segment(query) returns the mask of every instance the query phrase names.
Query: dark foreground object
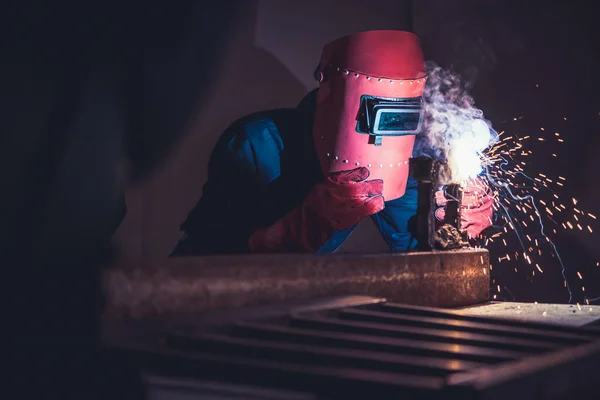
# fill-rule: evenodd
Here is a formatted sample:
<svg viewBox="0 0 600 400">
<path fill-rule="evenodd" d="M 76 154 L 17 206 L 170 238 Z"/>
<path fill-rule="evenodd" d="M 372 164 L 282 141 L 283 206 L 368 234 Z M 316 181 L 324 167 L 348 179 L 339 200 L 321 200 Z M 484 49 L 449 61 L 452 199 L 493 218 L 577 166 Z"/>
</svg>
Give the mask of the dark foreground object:
<svg viewBox="0 0 600 400">
<path fill-rule="evenodd" d="M 186 399 L 345 399 L 353 398 L 395 399 L 572 399 L 599 391 L 600 383 L 600 331 L 591 328 L 562 326 L 469 315 L 437 308 L 402 305 L 375 298 L 348 296 L 287 306 L 281 305 L 197 316 L 163 325 L 140 325 L 137 333 L 107 335 L 106 340 L 111 354 L 122 362 L 144 372 L 144 381 L 150 399 L 166 399 L 176 395 Z"/>
</svg>

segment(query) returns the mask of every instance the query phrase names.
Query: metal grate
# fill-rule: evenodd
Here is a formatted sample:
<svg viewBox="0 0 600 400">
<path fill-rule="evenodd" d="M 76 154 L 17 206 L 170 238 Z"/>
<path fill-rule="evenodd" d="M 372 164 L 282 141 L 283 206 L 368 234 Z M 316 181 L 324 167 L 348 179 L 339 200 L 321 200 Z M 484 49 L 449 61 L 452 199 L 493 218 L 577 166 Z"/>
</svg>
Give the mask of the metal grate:
<svg viewBox="0 0 600 400">
<path fill-rule="evenodd" d="M 566 327 L 462 315 L 447 310 L 380 302 L 341 308 L 295 312 L 284 316 L 244 319 L 220 326 L 193 325 L 171 331 L 166 335 L 165 348 L 144 354 L 146 368 L 162 375 L 193 377 L 221 382 L 313 394 L 321 398 L 436 398 L 493 399 L 511 396 L 521 399 L 549 399 L 570 398 L 579 390 L 588 390 L 597 383 L 600 373 L 600 332 L 592 329 Z"/>
</svg>

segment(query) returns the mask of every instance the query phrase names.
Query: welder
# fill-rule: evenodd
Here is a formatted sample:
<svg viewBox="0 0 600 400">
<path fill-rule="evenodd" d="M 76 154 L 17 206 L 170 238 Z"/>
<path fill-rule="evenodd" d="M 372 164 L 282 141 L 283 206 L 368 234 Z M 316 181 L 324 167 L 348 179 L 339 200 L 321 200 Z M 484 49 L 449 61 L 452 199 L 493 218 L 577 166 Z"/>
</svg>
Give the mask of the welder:
<svg viewBox="0 0 600 400">
<path fill-rule="evenodd" d="M 415 34 L 402 31 L 382 30 L 356 33 L 338 39 L 326 45 L 315 73 L 319 88 L 309 93 L 295 109 L 279 109 L 256 113 L 242 118 L 232 124 L 220 138 L 209 160 L 208 178 L 199 201 L 181 227 L 184 234 L 171 255 L 183 255 L 282 252 L 326 253 L 336 251 L 362 221 L 372 220 L 390 250 L 407 250 L 417 247 L 414 224 L 417 207 L 417 182 L 409 176 L 409 164 L 415 141 L 423 122 L 423 95 L 427 77 L 421 45 Z M 483 191 L 461 211 L 463 226 L 472 238 L 491 224 L 491 197 Z"/>
</svg>

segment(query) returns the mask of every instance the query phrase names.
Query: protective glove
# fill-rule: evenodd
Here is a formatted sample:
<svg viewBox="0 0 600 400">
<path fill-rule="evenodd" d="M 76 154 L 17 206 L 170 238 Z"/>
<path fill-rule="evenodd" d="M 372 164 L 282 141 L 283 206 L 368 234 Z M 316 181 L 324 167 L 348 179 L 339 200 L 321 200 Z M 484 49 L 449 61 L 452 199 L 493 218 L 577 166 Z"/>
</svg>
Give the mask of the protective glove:
<svg viewBox="0 0 600 400">
<path fill-rule="evenodd" d="M 463 198 L 461 208 L 461 229 L 466 230 L 468 235 L 469 239 L 477 238 L 483 231 L 492 225 L 494 199 L 491 191 L 485 182 L 479 178 L 469 180 L 463 189 Z M 438 208 L 435 212 L 435 216 L 439 221 L 443 221 L 445 216 L 445 206 L 448 200 L 442 191 L 438 191 L 435 195 Z"/>
<path fill-rule="evenodd" d="M 369 170 L 363 166 L 352 170 L 335 173 L 316 185 L 309 193 L 301 205 L 270 226 L 258 230 L 250 237 L 249 244 L 250 252 L 315 252 L 325 244 L 333 235 L 335 231 L 348 229 L 360 222 L 363 218 L 377 213 L 384 208 L 384 200 L 382 195 L 383 185 L 383 180 L 366 180 L 370 174 Z"/>
</svg>

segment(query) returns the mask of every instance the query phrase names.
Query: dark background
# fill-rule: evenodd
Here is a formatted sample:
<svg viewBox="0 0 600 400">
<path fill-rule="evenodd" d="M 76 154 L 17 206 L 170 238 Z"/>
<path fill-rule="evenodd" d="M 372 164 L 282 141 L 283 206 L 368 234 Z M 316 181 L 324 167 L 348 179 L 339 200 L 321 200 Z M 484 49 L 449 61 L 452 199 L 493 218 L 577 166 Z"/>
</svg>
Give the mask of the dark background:
<svg viewBox="0 0 600 400">
<path fill-rule="evenodd" d="M 64 292 L 66 303 L 76 301 L 78 294 L 57 289 L 64 286 L 81 287 L 81 293 L 89 293 L 94 283 L 83 275 L 96 264 L 141 263 L 166 257 L 180 237 L 179 226 L 200 195 L 210 152 L 222 130 L 239 116 L 263 109 L 295 106 L 315 85 L 311 75 L 324 43 L 351 32 L 373 29 L 413 29 L 421 38 L 427 59 L 462 73 L 476 102 L 497 129 L 535 135 L 560 132 L 566 143 L 546 142 L 535 149 L 529 170 L 569 178 L 561 193 L 563 199 L 577 198 L 581 209 L 600 215 L 600 190 L 597 179 L 600 162 L 595 154 L 600 147 L 599 44 L 593 1 L 420 0 L 416 1 L 307 0 L 302 2 L 259 0 L 213 2 L 182 0 L 170 3 L 42 1 L 9 2 L 0 14 L 2 68 L 0 109 L 2 181 L 0 237 L 6 262 L 25 284 L 33 311 L 39 306 L 39 292 L 51 297 Z M 564 302 L 568 299 L 556 260 L 546 255 L 540 261 L 545 273 L 531 278 L 531 266 L 494 264 L 493 277 L 501 287 L 500 297 L 525 301 Z M 564 260 L 576 302 L 600 295 L 599 269 L 600 251 L 598 236 L 584 232 L 560 233 L 553 236 Z M 493 260 L 506 252 L 501 246 L 492 245 Z M 78 277 L 92 285 L 76 284 Z"/>
</svg>

